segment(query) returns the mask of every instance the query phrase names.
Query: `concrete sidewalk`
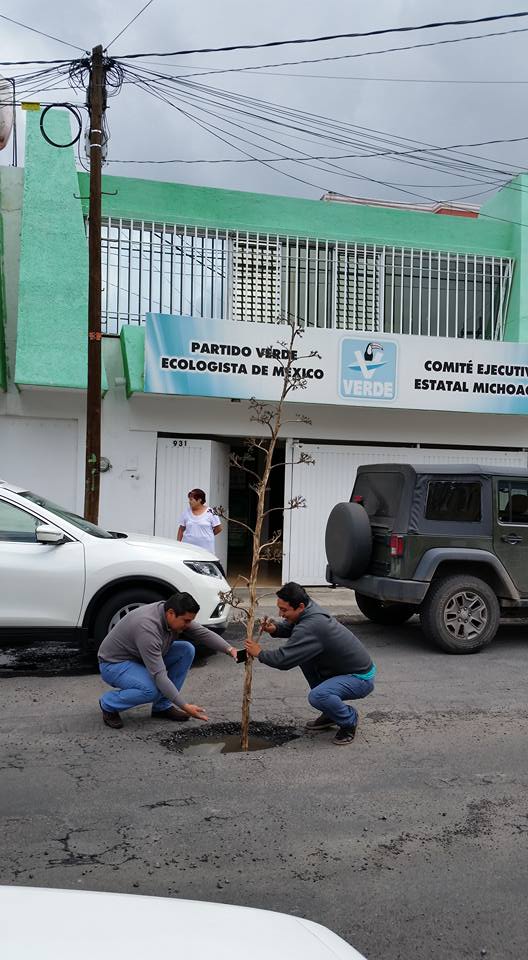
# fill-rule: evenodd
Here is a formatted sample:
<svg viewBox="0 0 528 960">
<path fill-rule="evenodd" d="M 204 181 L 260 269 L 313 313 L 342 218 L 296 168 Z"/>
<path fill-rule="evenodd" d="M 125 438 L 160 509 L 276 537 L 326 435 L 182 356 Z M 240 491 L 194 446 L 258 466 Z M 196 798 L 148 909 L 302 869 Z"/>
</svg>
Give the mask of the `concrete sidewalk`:
<svg viewBox="0 0 528 960">
<path fill-rule="evenodd" d="M 345 616 L 355 622 L 365 622 L 365 618 L 360 612 L 355 601 L 355 596 L 354 592 L 345 588 L 319 587 L 307 587 L 306 591 L 313 600 L 335 616 Z M 258 587 L 259 604 L 258 609 L 258 615 L 277 616 L 276 600 L 276 592 L 279 586 Z M 247 590 L 243 588 L 237 588 L 236 593 L 243 601 L 247 596 Z"/>
</svg>

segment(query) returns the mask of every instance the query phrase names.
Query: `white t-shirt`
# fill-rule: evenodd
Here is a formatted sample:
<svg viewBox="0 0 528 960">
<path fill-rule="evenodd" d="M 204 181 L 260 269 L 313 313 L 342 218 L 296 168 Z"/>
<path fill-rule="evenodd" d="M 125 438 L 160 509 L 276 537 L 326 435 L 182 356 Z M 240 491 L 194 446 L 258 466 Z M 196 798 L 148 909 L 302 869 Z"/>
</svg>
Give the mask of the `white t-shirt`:
<svg viewBox="0 0 528 960">
<path fill-rule="evenodd" d="M 213 529 L 221 524 L 221 519 L 208 507 L 204 513 L 198 515 L 194 514 L 188 506 L 182 514 L 179 521 L 179 525 L 185 528 L 183 535 L 183 542 L 193 544 L 203 548 L 214 554 L 214 536 Z"/>
</svg>

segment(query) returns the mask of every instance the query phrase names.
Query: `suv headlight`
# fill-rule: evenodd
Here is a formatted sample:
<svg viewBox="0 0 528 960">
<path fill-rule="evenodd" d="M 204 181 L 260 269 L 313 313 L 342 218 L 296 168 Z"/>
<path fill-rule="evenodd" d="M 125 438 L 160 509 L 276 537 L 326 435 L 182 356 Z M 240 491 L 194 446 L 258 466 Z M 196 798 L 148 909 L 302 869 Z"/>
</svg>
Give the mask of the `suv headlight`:
<svg viewBox="0 0 528 960">
<path fill-rule="evenodd" d="M 184 561 L 184 565 L 191 569 L 194 573 L 217 578 L 223 578 L 223 572 L 220 564 L 206 561 Z"/>
</svg>

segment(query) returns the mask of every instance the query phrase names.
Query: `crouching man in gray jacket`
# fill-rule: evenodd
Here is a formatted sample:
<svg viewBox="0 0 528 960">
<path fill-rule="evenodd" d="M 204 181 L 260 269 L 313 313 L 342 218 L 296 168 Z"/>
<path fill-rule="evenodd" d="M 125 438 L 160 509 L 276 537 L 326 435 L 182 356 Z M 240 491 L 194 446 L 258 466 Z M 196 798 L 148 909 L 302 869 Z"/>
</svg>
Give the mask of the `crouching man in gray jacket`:
<svg viewBox="0 0 528 960">
<path fill-rule="evenodd" d="M 195 655 L 194 643 L 201 643 L 216 651 L 221 651 L 237 659 L 237 651 L 211 630 L 193 622 L 200 606 L 189 593 L 174 593 L 168 600 L 144 605 L 128 613 L 107 635 L 99 648 L 98 655 L 101 676 L 106 683 L 115 689 L 104 694 L 100 700 L 103 723 L 117 730 L 123 726 L 119 711 L 126 710 L 141 704 L 152 703 L 152 718 L 184 722 L 191 717 L 204 721 L 209 720 L 203 707 L 187 702 L 180 692 Z"/>
<path fill-rule="evenodd" d="M 263 620 L 262 629 L 274 637 L 288 639 L 284 645 L 274 650 L 264 650 L 254 638 L 245 642 L 249 654 L 268 666 L 284 670 L 299 666 L 311 688 L 308 697 L 310 705 L 321 711 L 320 716 L 306 724 L 307 730 L 320 731 L 339 726 L 333 744 L 344 745 L 353 742 L 358 722 L 357 710 L 343 701 L 359 699 L 368 696 L 373 691 L 376 669 L 367 650 L 353 633 L 313 601 L 299 584 L 290 581 L 277 592 L 277 607 L 283 621 L 278 623 L 269 619 Z"/>
</svg>

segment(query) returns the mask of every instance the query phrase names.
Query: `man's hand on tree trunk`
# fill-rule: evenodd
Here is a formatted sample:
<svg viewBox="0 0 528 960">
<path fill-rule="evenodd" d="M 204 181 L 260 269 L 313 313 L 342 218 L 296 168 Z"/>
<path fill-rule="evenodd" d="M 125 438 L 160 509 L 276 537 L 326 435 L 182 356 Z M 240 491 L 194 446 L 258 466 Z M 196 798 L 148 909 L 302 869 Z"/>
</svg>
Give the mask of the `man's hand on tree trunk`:
<svg viewBox="0 0 528 960">
<path fill-rule="evenodd" d="M 248 638 L 245 643 L 245 647 L 249 655 L 253 657 L 258 657 L 262 649 L 259 643 L 253 638 Z"/>
</svg>

